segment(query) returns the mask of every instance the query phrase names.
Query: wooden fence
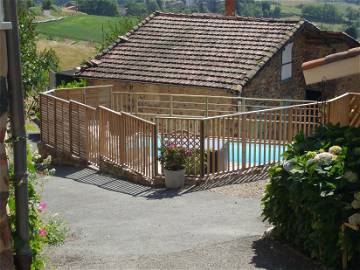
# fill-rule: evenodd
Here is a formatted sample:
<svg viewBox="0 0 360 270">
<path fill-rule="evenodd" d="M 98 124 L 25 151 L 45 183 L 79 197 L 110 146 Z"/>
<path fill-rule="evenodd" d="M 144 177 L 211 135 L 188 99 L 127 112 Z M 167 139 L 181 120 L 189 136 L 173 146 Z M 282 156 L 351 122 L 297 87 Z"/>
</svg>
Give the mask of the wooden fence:
<svg viewBox="0 0 360 270">
<path fill-rule="evenodd" d="M 199 95 L 171 94 L 132 92 L 112 92 L 112 109 L 116 111 L 125 111 L 142 117 L 154 121 L 155 116 L 169 116 L 192 117 L 207 117 L 216 116 L 241 112 L 251 111 L 288 105 L 311 103 L 311 101 L 305 100 L 277 99 L 254 98 L 234 97 L 219 96 Z"/>
<path fill-rule="evenodd" d="M 95 108 L 73 100 L 65 100 L 49 93 L 40 94 L 41 120 L 41 141 L 61 152 L 68 153 L 89 162 L 94 165 L 99 166 L 100 158 L 120 166 L 125 166 L 149 179 L 154 178 L 157 171 L 157 159 L 156 154 L 157 142 L 154 138 L 156 131 L 155 124 L 124 112 L 120 113 L 102 106 Z"/>
<path fill-rule="evenodd" d="M 227 174 L 255 167 L 272 164 L 281 160 L 287 144 L 291 142 L 296 134 L 302 130 L 306 136 L 312 134 L 315 128 L 326 123 L 345 125 L 360 127 L 360 94 L 349 93 L 325 102 L 319 102 L 281 107 L 209 117 L 161 116 L 153 116 L 154 122 L 148 121 L 127 112 L 118 112 L 108 107 L 117 106 L 115 101 L 100 97 L 103 90 L 107 96 L 114 97 L 105 86 L 98 92 L 99 97 L 93 98 L 83 98 L 83 92 L 88 93 L 97 92 L 93 89 L 77 91 L 72 91 L 64 89 L 41 94 L 41 138 L 43 142 L 53 147 L 58 151 L 69 153 L 98 166 L 100 158 L 120 166 L 125 166 L 149 179 L 162 174 L 162 169 L 159 165 L 159 153 L 158 148 L 164 145 L 174 144 L 188 149 L 192 154 L 188 162 L 186 173 L 188 177 L 203 178 Z M 87 105 L 71 99 L 84 100 Z"/>
<path fill-rule="evenodd" d="M 323 103 L 312 103 L 310 104 L 298 105 L 264 110 L 198 119 L 173 117 L 157 117 L 156 122 L 158 129 L 161 145 L 174 144 L 188 149 L 193 152 L 191 164 L 187 171 L 187 175 L 200 177 L 230 173 L 253 167 L 267 165 L 281 160 L 281 155 L 285 150 L 286 146 L 301 129 L 307 135 L 311 134 L 315 128 L 323 123 Z"/>
<path fill-rule="evenodd" d="M 66 88 L 58 89 L 51 91 L 47 92 L 47 93 L 55 96 L 62 99 L 69 100 L 77 101 L 83 104 L 88 105 L 94 107 L 100 106 L 104 106 L 110 108 L 112 107 L 112 85 L 106 85 L 104 86 L 90 86 L 78 88 Z"/>
<path fill-rule="evenodd" d="M 157 157 L 156 159 L 157 148 L 156 133 L 155 124 L 124 112 L 120 113 L 104 107 L 99 107 L 100 136 L 99 143 L 100 147 L 99 154 L 103 159 L 107 159 L 113 163 L 121 166 L 125 165 L 129 168 L 149 178 L 154 177 L 157 170 Z"/>
</svg>

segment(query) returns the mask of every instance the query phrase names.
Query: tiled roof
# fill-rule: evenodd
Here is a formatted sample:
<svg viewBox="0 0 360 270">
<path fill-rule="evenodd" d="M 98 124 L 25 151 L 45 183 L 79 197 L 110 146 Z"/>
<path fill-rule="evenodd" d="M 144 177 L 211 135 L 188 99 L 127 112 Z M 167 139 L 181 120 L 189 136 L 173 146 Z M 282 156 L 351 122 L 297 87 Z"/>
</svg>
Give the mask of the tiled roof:
<svg viewBox="0 0 360 270">
<path fill-rule="evenodd" d="M 356 47 L 351 49 L 347 51 L 342 52 L 329 55 L 323 58 L 316 59 L 314 60 L 303 63 L 302 66 L 303 70 L 307 70 L 324 65 L 343 60 L 350 58 L 356 57 L 360 55 L 360 47 Z"/>
<path fill-rule="evenodd" d="M 227 17 L 219 15 L 193 15 L 158 13 L 154 13 L 131 31 L 125 36 L 118 39 L 116 43 L 99 55 L 78 73 L 78 76 L 105 79 L 114 79 L 158 83 L 163 83 L 220 88 L 232 90 L 240 90 L 256 73 L 279 49 L 283 47 L 294 34 L 305 23 L 301 21 L 287 21 L 241 17 Z"/>
</svg>

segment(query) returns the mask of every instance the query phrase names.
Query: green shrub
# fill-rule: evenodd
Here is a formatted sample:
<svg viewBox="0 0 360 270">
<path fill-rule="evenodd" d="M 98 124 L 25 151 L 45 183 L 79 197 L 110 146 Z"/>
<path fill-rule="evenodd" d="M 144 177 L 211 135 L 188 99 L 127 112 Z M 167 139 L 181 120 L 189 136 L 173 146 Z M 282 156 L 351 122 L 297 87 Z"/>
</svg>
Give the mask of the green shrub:
<svg viewBox="0 0 360 270">
<path fill-rule="evenodd" d="M 351 237 L 341 234 L 341 225 L 351 216 L 359 212 L 360 204 L 360 179 L 360 128 L 342 128 L 338 126 L 326 126 L 318 129 L 313 136 L 305 138 L 304 134 L 298 134 L 295 139 L 284 154 L 284 162 L 271 168 L 269 172 L 270 176 L 270 182 L 266 188 L 263 200 L 263 218 L 274 225 L 274 235 L 290 243 L 308 255 L 319 260 L 324 264 L 330 267 L 339 268 L 343 247 L 348 246 L 350 263 L 354 265 L 358 263 L 360 251 L 360 237 L 358 232 Z"/>
<path fill-rule="evenodd" d="M 84 79 L 79 79 L 81 80 L 76 80 L 69 82 L 65 83 L 64 81 L 61 81 L 61 84 L 58 86 L 57 87 L 58 89 L 65 88 L 77 88 L 84 87 L 88 86 L 88 82 Z"/>
</svg>

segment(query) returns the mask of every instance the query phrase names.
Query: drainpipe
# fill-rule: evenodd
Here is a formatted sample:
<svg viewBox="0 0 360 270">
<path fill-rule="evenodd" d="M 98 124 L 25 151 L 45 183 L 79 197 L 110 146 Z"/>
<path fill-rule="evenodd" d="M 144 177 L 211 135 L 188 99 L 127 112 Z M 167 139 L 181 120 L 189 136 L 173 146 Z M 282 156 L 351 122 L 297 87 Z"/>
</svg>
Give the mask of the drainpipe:
<svg viewBox="0 0 360 270">
<path fill-rule="evenodd" d="M 225 15 L 228 16 L 235 16 L 235 0 L 225 0 Z"/>
<path fill-rule="evenodd" d="M 14 156 L 14 180 L 15 194 L 16 216 L 16 222 L 15 257 L 15 264 L 17 269 L 24 270 L 29 270 L 31 266 L 31 261 L 32 255 L 29 243 L 28 190 L 27 160 L 26 149 L 26 138 L 24 112 L 24 94 L 21 70 L 19 40 L 17 10 L 17 5 L 15 0 L 5 0 L 5 19 L 12 23 L 12 30 L 7 32 L 8 65 L 9 65 L 8 78 L 8 86 L 10 98 L 10 109 L 11 133 L 14 140 L 13 144 Z"/>
</svg>

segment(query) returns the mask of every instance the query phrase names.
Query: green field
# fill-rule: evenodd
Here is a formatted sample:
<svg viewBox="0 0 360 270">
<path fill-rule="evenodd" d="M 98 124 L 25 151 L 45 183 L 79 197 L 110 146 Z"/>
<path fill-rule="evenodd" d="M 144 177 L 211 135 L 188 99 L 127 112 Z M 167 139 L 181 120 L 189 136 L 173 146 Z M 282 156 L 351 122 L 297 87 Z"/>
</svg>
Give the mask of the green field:
<svg viewBox="0 0 360 270">
<path fill-rule="evenodd" d="M 123 28 L 122 34 L 126 33 L 130 27 L 138 22 L 138 19 L 134 17 L 109 17 L 103 16 L 83 15 L 77 16 L 67 17 L 60 21 L 53 22 L 43 23 L 37 25 L 37 30 L 40 34 L 45 36 L 51 39 L 54 38 L 61 38 L 66 39 L 87 41 L 99 43 L 103 42 L 103 32 L 109 31 L 111 25 L 119 25 L 122 30 Z"/>
</svg>

